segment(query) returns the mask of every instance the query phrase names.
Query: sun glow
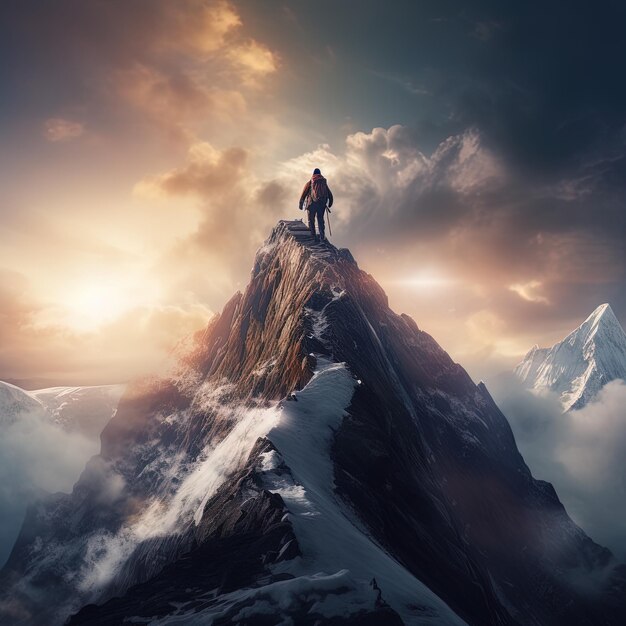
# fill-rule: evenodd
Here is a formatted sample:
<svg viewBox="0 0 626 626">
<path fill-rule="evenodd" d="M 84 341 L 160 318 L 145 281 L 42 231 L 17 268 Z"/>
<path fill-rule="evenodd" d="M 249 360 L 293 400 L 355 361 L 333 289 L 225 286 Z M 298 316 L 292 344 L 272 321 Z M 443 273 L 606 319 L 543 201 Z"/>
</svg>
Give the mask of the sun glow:
<svg viewBox="0 0 626 626">
<path fill-rule="evenodd" d="M 83 330 L 94 329 L 113 319 L 132 307 L 133 303 L 123 289 L 113 284 L 94 284 L 74 291 L 66 300 L 67 313 L 66 324 L 76 329 Z"/>
<path fill-rule="evenodd" d="M 433 271 L 424 271 L 409 277 L 398 280 L 397 283 L 408 287 L 419 289 L 438 288 L 448 286 L 456 282 Z"/>
<path fill-rule="evenodd" d="M 104 275 L 100 272 L 95 272 L 87 277 L 82 277 L 65 286 L 62 301 L 51 307 L 46 318 L 39 321 L 45 325 L 56 325 L 80 332 L 89 332 L 96 331 L 106 325 L 111 323 L 137 307 L 150 306 L 158 302 L 159 290 L 156 285 L 137 276 Z"/>
</svg>

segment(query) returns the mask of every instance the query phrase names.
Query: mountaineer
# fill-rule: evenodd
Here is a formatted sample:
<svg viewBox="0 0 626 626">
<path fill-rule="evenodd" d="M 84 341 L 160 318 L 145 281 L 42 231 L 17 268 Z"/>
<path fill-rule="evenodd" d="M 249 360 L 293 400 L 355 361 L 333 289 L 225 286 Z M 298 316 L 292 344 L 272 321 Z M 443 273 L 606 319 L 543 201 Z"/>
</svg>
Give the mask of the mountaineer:
<svg viewBox="0 0 626 626">
<path fill-rule="evenodd" d="M 305 185 L 299 201 L 299 207 L 301 211 L 304 207 L 308 212 L 308 224 L 312 236 L 315 241 L 325 241 L 325 223 L 324 219 L 326 209 L 330 213 L 330 208 L 333 204 L 333 196 L 328 186 L 326 179 L 322 176 L 319 168 L 315 168 L 312 177 Z M 319 239 L 316 234 L 315 221 L 317 219 L 319 234 Z"/>
</svg>

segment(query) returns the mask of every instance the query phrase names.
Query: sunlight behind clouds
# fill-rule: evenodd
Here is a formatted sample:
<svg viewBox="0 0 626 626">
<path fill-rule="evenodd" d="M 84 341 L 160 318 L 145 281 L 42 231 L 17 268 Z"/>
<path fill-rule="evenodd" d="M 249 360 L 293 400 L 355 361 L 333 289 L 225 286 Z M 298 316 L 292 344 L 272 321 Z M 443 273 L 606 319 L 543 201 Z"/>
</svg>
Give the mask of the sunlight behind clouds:
<svg viewBox="0 0 626 626">
<path fill-rule="evenodd" d="M 424 270 L 418 272 L 414 275 L 406 278 L 400 279 L 396 281 L 398 285 L 418 289 L 442 288 L 451 286 L 458 282 L 453 279 L 449 278 L 434 270 L 430 271 Z"/>
<path fill-rule="evenodd" d="M 104 322 L 112 319 L 132 307 L 133 303 L 131 299 L 117 283 L 110 284 L 92 284 L 76 290 L 66 298 L 67 312 L 66 324 L 77 330 L 89 330 L 97 327 Z"/>
<path fill-rule="evenodd" d="M 537 280 L 532 280 L 523 284 L 514 284 L 509 286 L 509 290 L 515 293 L 525 300 L 530 302 L 534 302 L 548 304 L 549 300 L 544 296 L 540 292 L 542 286 L 542 282 Z"/>
<path fill-rule="evenodd" d="M 36 316 L 34 326 L 38 328 L 55 327 L 65 328 L 76 333 L 96 331 L 137 307 L 149 307 L 158 305 L 160 290 L 157 282 L 140 275 L 125 275 L 95 270 L 92 272 L 86 271 L 68 279 L 62 288 L 63 292 L 58 303 L 41 309 Z"/>
</svg>

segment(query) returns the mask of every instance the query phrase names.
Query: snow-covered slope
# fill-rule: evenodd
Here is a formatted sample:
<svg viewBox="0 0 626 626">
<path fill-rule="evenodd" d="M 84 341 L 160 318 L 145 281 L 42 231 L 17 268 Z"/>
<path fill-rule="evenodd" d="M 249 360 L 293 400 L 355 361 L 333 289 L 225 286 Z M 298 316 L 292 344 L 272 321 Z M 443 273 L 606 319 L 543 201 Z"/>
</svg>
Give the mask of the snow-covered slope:
<svg viewBox="0 0 626 626">
<path fill-rule="evenodd" d="M 79 432 L 96 439 L 113 414 L 125 387 L 124 385 L 110 385 L 79 387 L 57 387 L 28 391 L 7 382 L 0 381 L 0 426 L 7 426 L 28 416 L 36 415 L 65 430 Z"/>
<path fill-rule="evenodd" d="M 0 428 L 7 427 L 14 423 L 22 417 L 29 415 L 43 415 L 47 412 L 45 406 L 30 393 L 16 386 L 6 382 L 0 381 Z"/>
<path fill-rule="evenodd" d="M 64 429 L 82 433 L 89 437 L 99 437 L 100 433 L 115 411 L 126 385 L 108 385 L 77 387 L 54 387 L 27 392 L 39 401 L 49 412 L 54 423 Z"/>
<path fill-rule="evenodd" d="M 0 615 L 22 624 L 60 624 L 71 613 L 69 624 L 326 624 L 511 624 L 587 626 L 626 620 L 625 575 L 608 550 L 594 543 L 570 520 L 550 484 L 533 478 L 517 449 L 508 424 L 483 385 L 477 385 L 414 321 L 389 309 L 386 296 L 372 277 L 360 270 L 349 251 L 314 243 L 301 222 L 280 222 L 256 257 L 249 286 L 230 300 L 168 374 L 132 383 L 102 435 L 101 453 L 90 461 L 70 496 L 54 496 L 32 508 L 9 561 L 0 576 Z"/>
<path fill-rule="evenodd" d="M 527 387 L 540 391 L 548 390 L 559 394 L 564 410 L 579 409 L 592 399 L 605 384 L 616 379 L 626 379 L 626 335 L 609 304 L 603 304 L 596 309 L 581 325 L 564 339 L 550 348 L 540 348 L 536 345 L 528 352 L 521 363 L 516 366 L 514 373 Z"/>
</svg>

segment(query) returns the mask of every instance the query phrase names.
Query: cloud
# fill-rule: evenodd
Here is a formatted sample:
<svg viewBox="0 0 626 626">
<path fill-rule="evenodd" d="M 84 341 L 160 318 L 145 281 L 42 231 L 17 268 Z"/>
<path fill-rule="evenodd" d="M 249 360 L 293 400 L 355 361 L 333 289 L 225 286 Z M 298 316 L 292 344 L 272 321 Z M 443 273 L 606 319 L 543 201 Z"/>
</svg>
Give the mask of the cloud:
<svg viewBox="0 0 626 626">
<path fill-rule="evenodd" d="M 133 67 L 120 70 L 112 76 L 112 87 L 121 99 L 146 116 L 147 120 L 165 130 L 174 138 L 181 138 L 187 142 L 193 141 L 194 135 L 188 126 L 201 120 L 210 115 L 220 120 L 237 119 L 245 114 L 247 105 L 244 96 L 238 91 L 206 86 L 190 74 L 180 70 L 171 70 L 167 73 L 156 68 L 137 63 Z"/>
<path fill-rule="evenodd" d="M 255 175 L 249 151 L 237 146 L 220 150 L 206 142 L 198 142 L 189 149 L 184 165 L 158 175 L 148 177 L 136 184 L 135 193 L 151 197 L 170 198 L 190 196 L 196 200 L 201 219 L 195 231 L 175 245 L 164 257 L 160 266 L 166 274 L 170 266 L 187 266 L 191 275 L 197 263 L 191 260 L 199 255 L 213 270 L 212 279 L 213 297 L 220 292 L 220 299 L 225 299 L 233 284 L 245 278 L 253 258 L 254 252 L 266 237 L 278 218 L 283 216 L 288 196 L 288 188 L 277 179 L 262 180 Z"/>
<path fill-rule="evenodd" d="M 82 123 L 62 118 L 49 118 L 44 125 L 44 137 L 51 142 L 63 142 L 75 139 L 83 135 L 85 130 L 84 126 Z"/>
<path fill-rule="evenodd" d="M 150 372 L 167 358 L 168 354 L 179 341 L 206 325 L 213 313 L 191 293 L 177 295 L 178 305 L 155 302 L 135 305 L 117 311 L 110 318 L 97 320 L 92 327 L 80 328 L 72 320 L 77 316 L 69 301 L 62 306 L 35 299 L 30 292 L 30 287 L 24 276 L 4 270 L 0 272 L 0 296 L 7 304 L 0 314 L 0 379 L 51 378 L 70 384 L 92 384 L 122 382 Z"/>
<path fill-rule="evenodd" d="M 473 335 L 475 339 L 479 339 L 477 343 L 483 343 L 486 341 L 492 342 L 501 336 L 506 327 L 506 322 L 489 310 L 482 310 L 473 314 L 466 320 L 465 325 L 469 333 Z"/>
<path fill-rule="evenodd" d="M 139 182 L 134 189 L 136 193 L 151 196 L 158 196 L 195 195 L 200 198 L 228 194 L 230 190 L 243 183 L 243 179 L 249 175 L 245 168 L 248 157 L 248 153 L 244 149 L 235 147 L 222 151 L 216 149 L 210 144 L 206 142 L 200 142 L 191 146 L 188 152 L 186 163 L 182 166 L 160 175 L 149 177 Z"/>
<path fill-rule="evenodd" d="M 265 46 L 252 39 L 238 45 L 230 48 L 228 52 L 228 57 L 240 71 L 244 79 L 249 83 L 256 84 L 255 81 L 277 71 L 278 67 L 278 58 L 276 54 L 271 51 Z"/>
<path fill-rule="evenodd" d="M 73 71 L 75 61 L 81 66 L 86 61 L 99 71 L 104 64 L 118 67 L 126 62 L 145 61 L 161 62 L 173 59 L 177 55 L 186 58 L 211 59 L 222 53 L 231 41 L 239 42 L 238 35 L 243 25 L 240 14 L 232 3 L 226 0 L 180 0 L 174 3 L 164 0 L 138 0 L 130 4 L 96 5 L 77 4 L 69 0 L 59 0 L 54 7 L 42 7 L 43 13 L 38 20 L 31 15 L 28 0 L 20 11 L 16 9 L 14 24 L 17 29 L 33 28 L 38 36 L 33 51 L 36 55 L 48 54 L 53 60 L 70 50 L 83 52 L 83 58 L 70 59 L 67 68 Z M 52 49 L 51 44 L 62 32 L 65 36 L 59 39 L 57 50 Z M 119 27 L 120 20 L 124 20 L 124 28 Z"/>
<path fill-rule="evenodd" d="M 626 382 L 619 380 L 610 382 L 601 390 L 596 399 L 581 410 L 563 413 L 557 394 L 536 395 L 525 389 L 513 378 L 502 377 L 487 384 L 510 423 L 519 447 L 534 476 L 552 482 L 561 500 L 572 518 L 596 541 L 607 546 L 622 560 L 626 560 L 626 529 L 623 522 L 626 517 L 626 473 L 623 460 L 626 453 L 626 422 L 623 408 L 626 402 Z"/>
<path fill-rule="evenodd" d="M 140 307 L 131 310 L 117 318 L 99 331 L 96 344 L 107 344 L 118 353 L 131 338 L 136 337 L 133 348 L 143 360 L 147 352 L 152 352 L 154 358 L 162 358 L 181 340 L 198 330 L 205 327 L 213 315 L 210 309 L 198 302 L 192 302 L 185 305 L 160 305 Z"/>
<path fill-rule="evenodd" d="M 523 299 L 529 302 L 534 302 L 548 304 L 549 300 L 544 296 L 537 292 L 541 289 L 542 285 L 541 281 L 536 280 L 532 280 L 523 284 L 514 284 L 509 286 L 509 289 L 518 295 Z"/>
<path fill-rule="evenodd" d="M 257 86 L 257 79 L 277 71 L 277 56 L 267 46 L 252 38 L 245 38 L 238 34 L 242 26 L 241 18 L 230 3 L 219 0 L 214 2 L 163 3 L 161 9 L 164 28 L 148 34 L 153 39 L 138 55 L 110 74 L 111 92 L 143 114 L 154 124 L 164 129 L 171 137 L 183 139 L 188 143 L 194 142 L 197 130 L 208 122 L 214 124 L 227 122 L 236 123 L 247 113 L 246 89 Z"/>
<path fill-rule="evenodd" d="M 386 129 L 377 127 L 368 133 L 358 132 L 347 136 L 344 155 L 333 155 L 327 146 L 320 146 L 317 151 L 299 157 L 286 164 L 285 169 L 290 172 L 299 170 L 301 178 L 314 162 L 326 168 L 340 200 L 345 221 L 353 221 L 361 235 L 389 236 L 399 230 L 410 231 L 412 235 L 423 236 L 441 228 L 450 229 L 465 212 L 472 212 L 472 204 L 461 206 L 459 198 L 478 198 L 482 192 L 501 187 L 506 181 L 506 170 L 494 155 L 482 144 L 477 129 L 470 129 L 459 135 L 449 137 L 440 143 L 430 156 L 420 150 L 418 138 L 412 129 L 397 125 Z"/>
<path fill-rule="evenodd" d="M 487 42 L 493 38 L 496 34 L 499 31 L 503 28 L 503 24 L 495 20 L 488 20 L 484 21 L 476 21 L 472 35 L 483 42 Z"/>
<path fill-rule="evenodd" d="M 23 325 L 31 323 L 33 315 L 37 309 L 37 305 L 30 294 L 28 281 L 24 275 L 9 269 L 0 267 L 0 300 L 3 304 L 0 313 L 0 343 L 5 345 L 11 341 L 14 335 Z"/>
<path fill-rule="evenodd" d="M 537 341 L 555 339 L 580 317 L 584 317 L 601 301 L 613 298 L 614 285 L 623 279 L 625 269 L 622 248 L 613 234 L 597 227 L 596 213 L 585 208 L 587 194 L 575 195 L 565 201 L 559 185 L 547 186 L 516 169 L 506 156 L 490 146 L 483 132 L 474 126 L 443 140 L 430 152 L 422 149 L 419 132 L 400 125 L 347 135 L 344 151 L 333 150 L 325 144 L 284 164 L 281 180 L 286 188 L 298 189 L 311 168 L 319 165 L 327 175 L 337 203 L 333 215 L 337 236 L 361 258 L 366 258 L 376 269 L 378 278 L 388 285 L 392 300 L 429 322 L 429 329 L 441 338 L 452 337 L 458 359 L 470 354 L 466 339 L 457 338 L 449 326 L 458 327 L 485 309 L 506 322 L 506 334 L 498 339 L 498 352 L 506 348 L 509 360 Z M 416 302 L 393 287 L 398 278 L 417 274 L 425 268 L 435 268 L 455 281 L 455 300 L 448 301 L 443 293 L 435 303 Z M 459 313 L 444 324 L 437 319 L 448 305 Z"/>
<path fill-rule="evenodd" d="M 187 51 L 193 54 L 209 55 L 221 49 L 227 42 L 228 35 L 241 26 L 242 22 L 240 17 L 231 3 L 224 0 L 208 1 L 192 0 L 174 3 L 162 2 L 157 3 L 157 10 L 162 12 L 160 18 L 170 27 L 159 31 L 154 44 L 156 48 L 172 48 L 178 51 Z"/>
<path fill-rule="evenodd" d="M 68 432 L 54 425 L 50 414 L 42 407 L 39 411 L 35 409 L 19 413 L 13 422 L 1 421 L 2 433 L 0 440 L 0 507 L 3 517 L 2 531 L 0 535 L 0 565 L 8 557 L 28 505 L 42 489 L 49 492 L 70 491 L 88 459 L 99 451 L 99 438 L 88 438 L 76 432 Z"/>
<path fill-rule="evenodd" d="M 151 129 L 160 130 L 168 139 L 192 143 L 200 133 L 225 123 L 236 124 L 246 112 L 249 92 L 259 101 L 260 81 L 278 70 L 278 54 L 248 32 L 237 8 L 227 0 L 138 0 L 132 3 L 76 3 L 69 0 L 60 0 L 53 6 L 34 9 L 28 0 L 15 9 L 12 22 L 16 39 L 27 38 L 35 42 L 29 52 L 28 62 L 21 70 L 25 76 L 54 97 L 41 99 L 41 107 L 50 101 L 64 110 L 80 110 L 89 120 L 89 127 L 99 138 L 131 126 L 149 134 Z M 84 130 L 81 123 L 59 117 L 48 119 L 43 135 L 50 141 L 65 141 L 80 136 Z"/>
</svg>

